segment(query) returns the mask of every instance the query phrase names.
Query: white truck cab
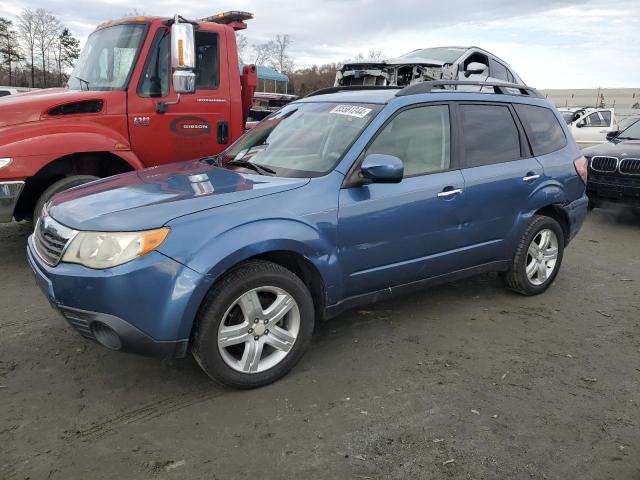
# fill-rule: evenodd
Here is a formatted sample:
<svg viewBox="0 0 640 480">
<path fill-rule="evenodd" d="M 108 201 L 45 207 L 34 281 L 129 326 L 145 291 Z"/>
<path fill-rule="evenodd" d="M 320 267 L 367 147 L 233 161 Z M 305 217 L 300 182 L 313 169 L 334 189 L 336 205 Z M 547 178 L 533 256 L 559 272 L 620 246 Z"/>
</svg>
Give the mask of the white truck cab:
<svg viewBox="0 0 640 480">
<path fill-rule="evenodd" d="M 617 120 L 615 116 L 615 110 L 612 108 L 602 108 L 568 107 L 558 109 L 562 114 L 570 129 L 579 147 L 583 148 L 607 142 L 607 134 L 618 130 Z"/>
</svg>

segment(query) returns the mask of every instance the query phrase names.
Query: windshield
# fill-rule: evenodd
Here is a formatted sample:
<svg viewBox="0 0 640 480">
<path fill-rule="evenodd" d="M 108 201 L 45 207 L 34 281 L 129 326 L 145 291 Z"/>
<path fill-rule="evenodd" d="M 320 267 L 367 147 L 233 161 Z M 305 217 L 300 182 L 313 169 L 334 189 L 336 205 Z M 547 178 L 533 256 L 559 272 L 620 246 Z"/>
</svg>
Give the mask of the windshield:
<svg viewBox="0 0 640 480">
<path fill-rule="evenodd" d="M 621 131 L 627 128 L 637 122 L 640 118 L 638 117 L 627 117 L 622 119 L 621 119 L 618 124 L 619 130 Z"/>
<path fill-rule="evenodd" d="M 326 174 L 333 168 L 367 125 L 381 109 L 382 105 L 364 104 L 311 103 L 300 103 L 288 105 L 263 121 L 243 136 L 225 152 L 222 161 L 226 167 L 231 162 L 249 162 L 268 169 L 278 176 L 297 177 L 314 177 Z"/>
<path fill-rule="evenodd" d="M 640 122 L 636 122 L 621 132 L 618 136 L 618 138 L 625 139 L 631 139 L 640 140 Z"/>
<path fill-rule="evenodd" d="M 98 30 L 90 35 L 74 69 L 68 80 L 67 87 L 74 90 L 126 90 L 128 80 L 147 28 L 146 24 L 137 23 L 118 25 Z"/>
<path fill-rule="evenodd" d="M 437 60 L 446 63 L 453 63 L 467 50 L 463 48 L 459 48 L 440 47 L 436 48 L 429 48 L 416 50 L 403 55 L 399 58 L 403 58 L 412 59 L 410 58 Z"/>
</svg>

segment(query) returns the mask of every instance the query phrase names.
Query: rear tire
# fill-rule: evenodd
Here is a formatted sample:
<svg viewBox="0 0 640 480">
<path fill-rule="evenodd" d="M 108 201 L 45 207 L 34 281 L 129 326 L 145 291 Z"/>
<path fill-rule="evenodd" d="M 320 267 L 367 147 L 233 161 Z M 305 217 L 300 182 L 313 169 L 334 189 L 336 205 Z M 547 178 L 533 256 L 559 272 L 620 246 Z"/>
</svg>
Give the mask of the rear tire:
<svg viewBox="0 0 640 480">
<path fill-rule="evenodd" d="M 545 291 L 554 280 L 562 263 L 564 247 L 564 236 L 562 228 L 556 220 L 550 217 L 539 215 L 534 215 L 520 241 L 515 252 L 510 270 L 500 275 L 507 286 L 514 291 L 527 296 L 536 295 Z"/>
<path fill-rule="evenodd" d="M 299 277 L 284 267 L 271 262 L 255 260 L 240 265 L 229 272 L 209 291 L 198 313 L 191 348 L 194 358 L 209 377 L 228 386 L 245 389 L 259 387 L 273 382 L 285 375 L 296 365 L 306 350 L 312 338 L 315 316 L 314 304 L 309 290 Z"/>
<path fill-rule="evenodd" d="M 35 225 L 45 204 L 56 194 L 67 189 L 97 180 L 99 179 L 99 177 L 88 175 L 75 175 L 66 177 L 52 184 L 41 194 L 36 203 L 33 214 L 33 224 Z"/>
</svg>

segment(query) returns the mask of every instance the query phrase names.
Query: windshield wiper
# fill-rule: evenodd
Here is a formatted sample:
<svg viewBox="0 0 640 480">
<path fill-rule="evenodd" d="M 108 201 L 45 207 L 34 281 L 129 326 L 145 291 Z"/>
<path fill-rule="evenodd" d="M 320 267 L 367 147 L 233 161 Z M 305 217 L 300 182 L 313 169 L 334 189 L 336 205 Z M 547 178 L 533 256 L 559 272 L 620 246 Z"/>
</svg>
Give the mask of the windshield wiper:
<svg viewBox="0 0 640 480">
<path fill-rule="evenodd" d="M 634 137 L 619 136 L 614 138 L 620 139 L 629 140 L 640 140 L 640 139 Z"/>
<path fill-rule="evenodd" d="M 89 88 L 90 82 L 84 79 L 77 76 L 73 76 L 72 74 L 71 78 L 74 78 L 80 81 L 81 83 L 81 91 L 82 89 L 82 84 L 86 85 L 86 87 L 87 91 L 91 90 Z"/>
<path fill-rule="evenodd" d="M 202 158 L 198 161 L 212 165 L 219 166 L 220 166 L 220 160 L 221 154 L 217 154 L 219 155 L 214 155 Z"/>
<path fill-rule="evenodd" d="M 262 175 L 266 175 L 269 174 L 274 175 L 276 172 L 270 168 L 262 165 L 243 160 L 234 160 L 224 165 L 234 165 L 251 169 Z"/>
</svg>

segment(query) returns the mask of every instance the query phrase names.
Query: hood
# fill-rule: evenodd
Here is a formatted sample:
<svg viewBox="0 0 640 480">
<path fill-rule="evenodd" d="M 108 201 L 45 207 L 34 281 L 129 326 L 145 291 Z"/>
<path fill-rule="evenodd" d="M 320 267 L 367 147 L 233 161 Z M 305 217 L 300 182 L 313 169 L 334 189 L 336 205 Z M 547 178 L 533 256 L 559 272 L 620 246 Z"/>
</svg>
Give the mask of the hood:
<svg viewBox="0 0 640 480">
<path fill-rule="evenodd" d="M 0 100 L 0 128 L 18 124 L 37 121 L 57 107 L 78 102 L 86 102 L 94 100 L 99 102 L 101 99 L 100 92 L 92 91 L 78 91 L 61 88 L 36 90 L 24 93 L 2 97 Z"/>
<path fill-rule="evenodd" d="M 599 155 L 617 157 L 621 159 L 627 157 L 640 158 L 640 140 L 615 140 L 612 142 L 608 142 L 583 149 L 582 152 L 585 156 L 591 157 Z"/>
<path fill-rule="evenodd" d="M 255 174 L 247 174 L 212 166 L 196 160 L 155 167 L 120 175 L 74 188 L 55 195 L 47 207 L 50 215 L 59 222 L 73 229 L 99 231 L 131 231 L 158 228 L 175 218 L 204 210 L 298 188 L 309 182 L 307 178 L 294 178 L 272 177 Z"/>
</svg>

